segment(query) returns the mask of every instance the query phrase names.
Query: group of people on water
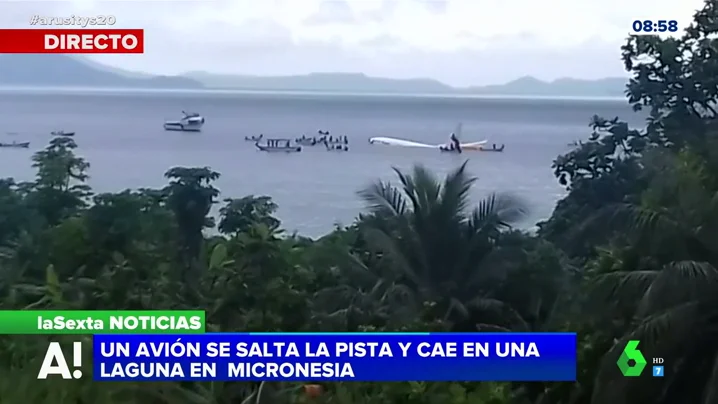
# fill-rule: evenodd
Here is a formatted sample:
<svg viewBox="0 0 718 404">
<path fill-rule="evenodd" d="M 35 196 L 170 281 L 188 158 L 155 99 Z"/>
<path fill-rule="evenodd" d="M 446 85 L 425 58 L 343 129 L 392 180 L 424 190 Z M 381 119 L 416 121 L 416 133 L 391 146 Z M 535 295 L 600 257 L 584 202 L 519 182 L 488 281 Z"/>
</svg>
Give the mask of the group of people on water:
<svg viewBox="0 0 718 404">
<path fill-rule="evenodd" d="M 339 144 L 348 145 L 348 136 L 331 136 L 328 131 L 325 132 L 321 130 L 317 132 L 321 135 L 318 137 L 315 136 L 311 137 L 307 137 L 306 135 L 302 135 L 302 137 L 296 139 L 296 142 L 300 144 L 314 146 L 320 144 L 325 144 L 326 146 Z"/>
<path fill-rule="evenodd" d="M 290 140 L 284 139 L 267 139 L 267 143 L 264 147 L 259 145 L 259 140 L 263 138 L 263 135 L 249 137 L 245 137 L 246 140 L 251 140 L 256 142 L 258 147 L 263 150 L 275 151 L 278 149 L 282 149 L 294 151 L 301 151 L 301 146 L 313 146 L 323 144 L 327 151 L 348 151 L 348 136 L 331 136 L 328 131 L 322 131 L 318 131 L 320 136 L 309 137 L 305 135 L 295 139 L 297 146 L 292 146 Z M 483 148 L 483 142 L 469 143 L 462 146 L 456 133 L 451 133 L 447 144 L 438 147 L 443 152 L 463 153 L 464 149 L 468 150 L 489 151 L 501 152 L 504 148 L 502 144 L 499 148 L 494 143 L 491 148 Z M 381 139 L 379 138 L 372 138 L 369 143 L 373 143 L 373 139 Z"/>
<path fill-rule="evenodd" d="M 329 151 L 347 151 L 349 150 L 347 145 L 338 144 L 334 145 L 327 143 L 325 143 L 326 149 Z"/>
<path fill-rule="evenodd" d="M 303 135 L 299 138 L 295 139 L 296 143 L 308 146 L 314 146 L 322 144 L 326 147 L 327 150 L 336 151 L 348 151 L 348 136 L 331 136 L 328 131 L 324 131 L 318 130 L 319 137 L 314 136 L 310 137 Z"/>
<path fill-rule="evenodd" d="M 450 143 L 446 146 L 442 146 L 439 148 L 443 151 L 450 151 L 460 153 L 462 153 L 462 150 L 461 145 L 455 133 L 451 133 L 450 138 Z"/>
<path fill-rule="evenodd" d="M 348 136 L 330 136 L 328 131 L 320 131 L 317 132 L 322 136 L 316 137 L 309 137 L 304 135 L 294 140 L 297 146 L 291 146 L 291 140 L 285 139 L 266 139 L 266 144 L 263 146 L 259 145 L 259 141 L 264 138 L 263 133 L 257 136 L 245 137 L 245 140 L 255 142 L 257 147 L 261 150 L 268 151 L 276 151 L 280 150 L 295 151 L 301 151 L 301 146 L 313 146 L 323 144 L 328 151 L 348 151 Z"/>
</svg>

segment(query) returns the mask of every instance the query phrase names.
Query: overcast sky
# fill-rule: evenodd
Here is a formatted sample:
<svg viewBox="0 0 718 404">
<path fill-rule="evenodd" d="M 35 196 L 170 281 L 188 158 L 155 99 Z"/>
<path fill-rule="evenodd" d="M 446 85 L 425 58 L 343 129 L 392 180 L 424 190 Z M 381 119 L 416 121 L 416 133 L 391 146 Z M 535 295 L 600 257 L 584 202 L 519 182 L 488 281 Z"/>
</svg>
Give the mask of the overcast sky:
<svg viewBox="0 0 718 404">
<path fill-rule="evenodd" d="M 56 1 L 0 0 L 3 4 L 0 21 L 4 27 L 26 27 L 32 14 L 62 17 L 72 15 L 91 16 L 96 14 L 115 15 L 118 28 L 145 28 L 145 55 L 103 55 L 95 60 L 124 68 L 162 74 L 174 74 L 195 70 L 225 73 L 266 75 L 303 74 L 313 72 L 361 72 L 374 76 L 403 78 L 431 77 L 453 85 L 477 85 L 501 83 L 526 75 L 548 80 L 560 77 L 595 78 L 624 75 L 619 49 L 635 19 L 676 19 L 682 28 L 690 21 L 692 13 L 701 6 L 702 0 L 334 0 L 153 0 L 102 1 L 98 0 Z"/>
</svg>

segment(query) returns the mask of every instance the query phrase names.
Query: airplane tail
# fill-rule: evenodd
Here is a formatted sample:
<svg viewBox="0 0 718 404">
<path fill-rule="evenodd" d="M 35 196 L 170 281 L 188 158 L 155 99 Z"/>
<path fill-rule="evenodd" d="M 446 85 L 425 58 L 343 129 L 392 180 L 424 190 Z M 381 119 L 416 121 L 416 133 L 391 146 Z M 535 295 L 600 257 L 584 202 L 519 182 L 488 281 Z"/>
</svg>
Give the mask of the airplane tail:
<svg viewBox="0 0 718 404">
<path fill-rule="evenodd" d="M 457 150 L 461 154 L 462 150 L 460 142 L 460 137 L 462 129 L 462 123 L 458 123 L 455 129 L 455 130 L 450 137 L 450 144 L 453 144 L 455 150 Z"/>
</svg>

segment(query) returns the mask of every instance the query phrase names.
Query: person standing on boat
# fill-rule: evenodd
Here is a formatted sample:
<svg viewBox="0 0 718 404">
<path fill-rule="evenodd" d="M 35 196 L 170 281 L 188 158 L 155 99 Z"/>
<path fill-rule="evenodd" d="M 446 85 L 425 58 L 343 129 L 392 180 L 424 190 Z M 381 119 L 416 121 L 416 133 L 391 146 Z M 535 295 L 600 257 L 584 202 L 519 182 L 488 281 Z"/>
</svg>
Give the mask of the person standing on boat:
<svg viewBox="0 0 718 404">
<path fill-rule="evenodd" d="M 455 133 L 452 133 L 450 137 L 451 143 L 452 141 L 452 145 L 451 149 L 454 150 L 455 150 L 459 153 L 463 152 L 462 151 L 460 144 L 457 137 L 456 137 Z"/>
</svg>

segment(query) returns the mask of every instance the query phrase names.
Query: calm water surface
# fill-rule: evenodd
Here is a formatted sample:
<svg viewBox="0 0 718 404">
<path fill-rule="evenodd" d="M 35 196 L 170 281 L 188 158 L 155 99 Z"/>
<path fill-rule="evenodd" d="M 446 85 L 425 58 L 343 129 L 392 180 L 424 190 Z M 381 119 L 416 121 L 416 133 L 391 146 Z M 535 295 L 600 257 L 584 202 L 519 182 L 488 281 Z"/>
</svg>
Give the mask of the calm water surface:
<svg viewBox="0 0 718 404">
<path fill-rule="evenodd" d="M 591 115 L 618 116 L 640 126 L 644 118 L 633 113 L 624 101 L 610 100 L 473 98 L 250 93 L 156 92 L 76 92 L 0 91 L 0 141 L 31 141 L 30 150 L 0 149 L 0 176 L 24 180 L 32 178 L 31 154 L 47 145 L 52 130 L 75 131 L 80 154 L 91 162 L 90 183 L 96 191 L 118 191 L 126 188 L 162 187 L 166 182 L 162 174 L 171 166 L 208 166 L 222 174 L 218 184 L 223 197 L 238 197 L 250 194 L 271 196 L 280 206 L 279 214 L 286 228 L 314 236 L 324 233 L 336 223 L 349 224 L 363 206 L 355 192 L 375 179 L 393 180 L 392 167 L 407 169 L 419 162 L 443 175 L 468 159 L 470 172 L 479 178 L 474 195 L 475 199 L 494 191 L 508 191 L 525 199 L 532 210 L 524 225 L 528 227 L 551 214 L 555 202 L 564 193 L 551 173 L 551 163 L 556 156 L 569 150 L 568 142 L 588 138 L 590 131 L 587 125 Z M 306 134 L 313 135 L 319 129 L 350 137 L 349 153 L 331 153 L 319 148 L 307 148 L 300 154 L 273 154 L 259 152 L 243 137 L 263 133 L 267 136 L 293 138 Z M 483 140 L 506 145 L 505 153 L 467 153 L 456 155 L 431 150 L 368 145 L 367 138 L 375 136 L 399 137 L 429 143 L 442 143 L 460 121 L 463 125 L 462 141 Z M 181 110 L 198 111 L 208 119 L 204 131 L 198 134 L 166 132 L 161 128 L 164 120 L 178 118 Z M 7 137 L 4 132 L 18 132 Z"/>
</svg>

